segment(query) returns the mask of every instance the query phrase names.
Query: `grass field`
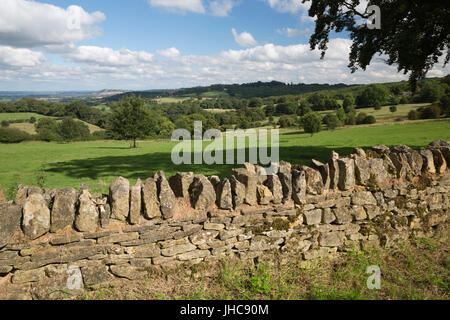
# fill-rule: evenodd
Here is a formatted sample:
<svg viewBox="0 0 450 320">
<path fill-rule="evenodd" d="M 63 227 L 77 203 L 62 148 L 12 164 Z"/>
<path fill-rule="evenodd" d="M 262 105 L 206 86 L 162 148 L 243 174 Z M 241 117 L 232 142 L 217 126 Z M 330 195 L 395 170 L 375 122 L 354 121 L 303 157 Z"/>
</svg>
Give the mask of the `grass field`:
<svg viewBox="0 0 450 320">
<path fill-rule="evenodd" d="M 31 117 L 35 117 L 37 120 L 41 118 L 46 118 L 46 116 L 40 114 L 34 113 L 0 113 L 0 122 L 6 120 L 6 121 L 19 120 L 27 120 L 31 118 Z"/>
<path fill-rule="evenodd" d="M 129 178 L 133 184 L 136 178 L 144 179 L 153 175 L 155 171 L 163 170 L 169 176 L 181 171 L 192 171 L 209 175 L 230 176 L 231 168 L 239 165 L 174 165 L 171 160 L 171 150 L 178 143 L 165 140 L 139 142 L 139 149 L 129 149 L 129 142 L 111 141 L 82 142 L 65 144 L 60 143 L 30 142 L 0 146 L 0 184 L 6 190 L 10 197 L 20 183 L 36 185 L 38 180 L 43 181 L 46 188 L 78 187 L 85 182 L 92 192 L 107 192 L 109 184 L 118 176 Z M 398 124 L 387 126 L 361 126 L 333 131 L 323 131 L 312 137 L 298 130 L 281 131 L 280 140 L 280 158 L 293 163 L 309 165 L 312 158 L 326 162 L 332 149 L 343 155 L 351 153 L 354 147 L 368 147 L 382 143 L 389 146 L 403 144 L 415 147 L 423 146 L 436 139 L 450 140 L 450 121 L 438 121 L 409 124 Z"/>
</svg>

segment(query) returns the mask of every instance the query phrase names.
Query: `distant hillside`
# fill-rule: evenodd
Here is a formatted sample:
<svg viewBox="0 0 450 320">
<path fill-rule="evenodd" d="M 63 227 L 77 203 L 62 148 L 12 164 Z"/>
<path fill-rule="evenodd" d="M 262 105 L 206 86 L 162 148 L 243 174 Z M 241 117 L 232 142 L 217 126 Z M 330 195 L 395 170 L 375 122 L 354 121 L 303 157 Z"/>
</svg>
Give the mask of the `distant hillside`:
<svg viewBox="0 0 450 320">
<path fill-rule="evenodd" d="M 193 97 L 202 96 L 206 97 L 211 96 L 211 93 L 217 94 L 221 93 L 232 97 L 241 98 L 266 97 L 288 95 L 295 95 L 324 90 L 332 90 L 346 88 L 351 86 L 343 84 L 337 84 L 333 85 L 325 84 L 287 84 L 276 81 L 270 82 L 259 82 L 243 84 L 233 84 L 231 85 L 217 84 L 205 87 L 184 88 L 175 90 L 154 90 L 130 92 L 112 96 L 104 99 L 110 101 L 116 101 L 132 94 L 140 96 L 149 99 L 156 99 L 166 97 L 184 97 L 191 96 Z"/>
</svg>

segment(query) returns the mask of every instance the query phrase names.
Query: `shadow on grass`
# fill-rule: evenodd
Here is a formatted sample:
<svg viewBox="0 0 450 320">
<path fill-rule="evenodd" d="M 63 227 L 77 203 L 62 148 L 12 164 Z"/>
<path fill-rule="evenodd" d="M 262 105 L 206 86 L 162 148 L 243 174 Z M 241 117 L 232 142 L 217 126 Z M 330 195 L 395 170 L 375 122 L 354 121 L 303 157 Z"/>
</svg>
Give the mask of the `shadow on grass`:
<svg viewBox="0 0 450 320">
<path fill-rule="evenodd" d="M 230 165 L 208 165 L 204 164 L 200 165 L 190 164 L 175 165 L 172 161 L 170 153 L 148 153 L 150 154 L 123 156 L 111 156 L 82 159 L 76 159 L 64 162 L 52 163 L 48 164 L 46 171 L 61 174 L 69 177 L 83 179 L 81 178 L 97 179 L 105 177 L 122 176 L 129 179 L 144 178 L 151 177 L 156 172 L 161 170 L 165 172 L 168 177 L 178 172 L 190 172 L 201 173 L 207 175 L 217 175 L 222 178 L 231 176 L 231 168 L 242 167 L 238 164 Z M 320 146 L 291 146 L 287 147 L 280 147 L 280 159 L 295 164 L 311 165 L 311 158 L 324 162 L 328 160 L 330 154 L 333 150 L 344 156 L 349 154 L 353 151 L 353 147 L 332 148 Z M 248 159 L 248 149 L 246 149 L 246 159 Z"/>
</svg>

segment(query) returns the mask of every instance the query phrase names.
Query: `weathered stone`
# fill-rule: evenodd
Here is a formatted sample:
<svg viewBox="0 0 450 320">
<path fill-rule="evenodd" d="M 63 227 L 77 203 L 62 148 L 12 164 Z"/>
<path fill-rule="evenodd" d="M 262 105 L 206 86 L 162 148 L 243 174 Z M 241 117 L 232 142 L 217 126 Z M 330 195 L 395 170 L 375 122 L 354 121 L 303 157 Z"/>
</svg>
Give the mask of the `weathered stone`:
<svg viewBox="0 0 450 320">
<path fill-rule="evenodd" d="M 337 247 L 343 245 L 344 233 L 340 232 L 331 232 L 329 233 L 321 233 L 319 238 L 319 242 L 320 246 L 329 247 Z"/>
<path fill-rule="evenodd" d="M 135 240 L 139 238 L 139 233 L 135 232 L 130 233 L 116 234 L 100 238 L 96 241 L 100 244 L 111 243 L 116 243 L 128 241 Z"/>
<path fill-rule="evenodd" d="M 311 163 L 311 167 L 314 169 L 318 170 L 322 177 L 323 189 L 326 190 L 330 188 L 330 183 L 331 183 L 330 179 L 329 164 L 324 164 L 318 161 L 313 159 Z"/>
<path fill-rule="evenodd" d="M 279 178 L 278 175 L 274 174 L 272 175 L 268 175 L 265 183 L 271 192 L 273 196 L 273 203 L 275 204 L 279 204 L 282 202 L 283 198 L 283 191 L 281 183 Z"/>
<path fill-rule="evenodd" d="M 120 177 L 109 186 L 110 193 L 111 205 L 111 218 L 116 219 L 122 221 L 126 221 L 129 215 L 129 207 L 130 189 L 130 185 L 128 180 L 122 177 Z"/>
<path fill-rule="evenodd" d="M 136 224 L 140 222 L 141 215 L 142 209 L 142 191 L 143 185 L 140 179 L 138 179 L 135 185 L 130 190 L 130 207 L 129 220 L 130 224 Z"/>
<path fill-rule="evenodd" d="M 105 203 L 107 204 L 101 205 L 98 207 L 100 219 L 100 224 L 102 228 L 108 228 L 110 220 L 111 212 L 111 208 L 109 203 Z"/>
<path fill-rule="evenodd" d="M 390 151 L 389 147 L 388 147 L 384 145 L 377 145 L 379 146 L 375 146 L 371 147 L 371 150 L 374 151 L 379 154 L 385 154 L 390 152 Z"/>
<path fill-rule="evenodd" d="M 258 201 L 260 205 L 266 205 L 270 204 L 273 199 L 273 196 L 270 190 L 267 186 L 262 185 L 258 185 L 257 188 L 257 195 Z"/>
<path fill-rule="evenodd" d="M 28 190 L 28 186 L 22 184 L 18 186 L 18 188 L 15 199 L 15 204 L 22 206 L 24 205 L 27 199 Z"/>
<path fill-rule="evenodd" d="M 244 203 L 251 205 L 258 205 L 257 198 L 257 191 L 258 177 L 254 168 L 254 166 L 253 170 L 245 168 L 232 169 L 232 173 L 234 177 L 235 176 L 238 181 L 242 183 L 245 187 L 245 194 Z M 251 166 L 247 165 L 250 168 L 252 168 Z"/>
<path fill-rule="evenodd" d="M 369 159 L 369 168 L 371 177 L 375 177 L 374 178 L 377 184 L 381 184 L 385 182 L 389 177 L 389 175 L 386 169 L 384 164 L 384 160 L 380 158 Z"/>
<path fill-rule="evenodd" d="M 306 187 L 306 192 L 309 194 L 315 195 L 322 194 L 324 190 L 324 186 L 322 176 L 319 171 L 309 167 L 305 166 L 300 166 L 299 169 L 305 171 Z"/>
<path fill-rule="evenodd" d="M 82 238 L 78 235 L 64 235 L 64 236 L 50 240 L 50 244 L 55 245 L 64 245 L 72 243 L 79 242 L 81 239 Z"/>
<path fill-rule="evenodd" d="M 440 174 L 445 173 L 445 172 L 447 168 L 447 163 L 442 153 L 439 149 L 431 149 L 431 150 L 433 154 L 434 164 L 436 169 L 436 173 Z"/>
<path fill-rule="evenodd" d="M 215 204 L 216 198 L 216 194 L 213 186 L 209 180 L 203 175 L 196 175 L 192 184 L 189 189 L 189 193 L 191 194 L 191 199 L 193 207 L 198 210 L 205 210 Z"/>
<path fill-rule="evenodd" d="M 367 215 L 370 220 L 381 214 L 381 210 L 379 206 L 373 205 L 375 206 L 365 206 L 365 207 L 367 214 Z"/>
<path fill-rule="evenodd" d="M 324 210 L 323 208 L 322 219 L 322 223 L 327 224 L 329 224 L 336 220 L 336 218 L 334 214 L 330 208 L 325 208 Z"/>
<path fill-rule="evenodd" d="M 196 249 L 197 248 L 195 245 L 188 243 L 190 244 L 184 244 L 164 249 L 161 250 L 161 253 L 163 256 L 170 257 L 180 254 L 192 251 Z"/>
<path fill-rule="evenodd" d="M 336 189 L 338 188 L 339 178 L 339 166 L 337 162 L 339 158 L 339 154 L 335 153 L 337 152 L 332 151 L 328 162 L 330 179 L 330 189 Z"/>
<path fill-rule="evenodd" d="M 230 181 L 226 178 L 224 180 L 219 183 L 216 190 L 217 190 L 217 203 L 218 207 L 222 209 L 229 210 L 233 209 L 233 198 L 231 185 Z"/>
<path fill-rule="evenodd" d="M 75 226 L 78 231 L 83 232 L 91 232 L 95 231 L 98 225 L 99 217 L 99 213 L 97 207 L 92 199 L 91 195 L 87 190 L 83 190 L 79 198 L 79 206 L 78 213 L 75 218 Z"/>
<path fill-rule="evenodd" d="M 332 210 L 336 218 L 336 223 L 339 224 L 347 224 L 351 223 L 353 219 L 351 214 L 349 210 L 346 208 L 336 208 Z"/>
<path fill-rule="evenodd" d="M 353 216 L 354 220 L 358 221 L 363 220 L 367 218 L 367 216 L 366 212 L 364 208 L 360 206 L 353 206 L 351 210 L 351 215 Z"/>
<path fill-rule="evenodd" d="M 108 271 L 108 267 L 100 265 L 101 266 L 95 266 L 85 267 L 81 268 L 82 275 L 84 283 L 87 286 L 94 286 L 99 284 L 106 283 L 113 280 L 114 278 Z"/>
<path fill-rule="evenodd" d="M 338 159 L 337 161 L 339 168 L 339 181 L 338 186 L 340 190 L 347 190 L 352 189 L 355 185 L 355 173 L 354 160 L 349 158 L 344 158 L 342 159 Z"/>
<path fill-rule="evenodd" d="M 392 152 L 389 155 L 390 160 L 391 160 L 395 167 L 396 168 L 397 178 L 404 178 L 409 177 L 412 171 L 405 153 L 402 148 L 393 148 Z"/>
<path fill-rule="evenodd" d="M 292 167 L 290 163 L 283 161 L 281 161 L 279 165 L 279 170 L 278 175 L 282 186 L 283 192 L 283 202 L 289 201 L 292 197 L 292 175 L 291 171 Z"/>
<path fill-rule="evenodd" d="M 194 179 L 194 173 L 192 172 L 181 172 L 169 178 L 169 183 L 176 197 L 187 198 L 188 200 L 189 196 L 189 188 L 192 183 L 193 183 Z"/>
<path fill-rule="evenodd" d="M 304 213 L 306 225 L 317 225 L 321 223 L 322 217 L 322 210 L 320 209 L 315 209 L 317 210 L 313 210 L 305 212 Z"/>
<path fill-rule="evenodd" d="M 376 199 L 375 198 L 371 192 L 367 191 L 361 191 L 354 193 L 351 198 L 352 200 L 352 204 L 357 205 L 376 205 L 377 203 Z"/>
<path fill-rule="evenodd" d="M 34 194 L 39 194 L 43 196 L 43 192 L 41 188 L 40 187 L 32 186 L 30 187 L 28 187 L 27 194 L 28 197 Z"/>
<path fill-rule="evenodd" d="M 11 282 L 15 284 L 19 284 L 33 282 L 37 282 L 45 278 L 46 277 L 45 270 L 44 268 L 40 268 L 40 269 L 24 271 L 20 271 L 20 270 L 15 272 L 11 280 Z"/>
<path fill-rule="evenodd" d="M 240 182 L 235 176 L 231 176 L 230 181 L 232 190 L 233 202 L 234 207 L 236 208 L 238 207 L 244 203 L 245 195 L 245 185 Z"/>
<path fill-rule="evenodd" d="M 125 278 L 129 280 L 138 280 L 144 278 L 147 274 L 147 272 L 139 270 L 139 269 L 127 264 L 123 264 L 125 265 L 111 265 L 110 268 L 111 273 L 118 277 L 123 278 Z"/>
<path fill-rule="evenodd" d="M 210 256 L 211 254 L 209 250 L 197 250 L 193 251 L 181 254 L 177 256 L 178 259 L 182 261 L 188 261 L 196 259 L 203 258 Z"/>
<path fill-rule="evenodd" d="M 160 255 L 160 249 L 158 245 L 156 244 L 147 244 L 149 245 L 144 245 L 135 247 L 134 249 L 135 251 L 134 256 L 137 258 L 152 258 L 156 257 Z"/>
<path fill-rule="evenodd" d="M 167 180 L 164 173 L 162 171 L 158 173 L 154 177 L 157 182 L 158 193 L 158 197 L 160 204 L 160 208 L 164 219 L 168 219 L 172 218 L 177 208 L 177 201 L 176 197 Z"/>
<path fill-rule="evenodd" d="M 50 231 L 54 233 L 58 232 L 68 226 L 72 226 L 74 222 L 75 216 L 75 207 L 77 200 L 77 193 L 75 189 L 69 188 L 71 189 L 65 189 L 57 190 L 55 195 L 53 204 L 51 212 L 51 222 Z"/>
<path fill-rule="evenodd" d="M 155 179 L 149 177 L 145 182 L 145 183 L 142 189 L 142 197 L 144 208 L 144 217 L 147 219 L 153 219 L 161 216 L 160 203 L 159 205 L 157 185 Z"/>
<path fill-rule="evenodd" d="M 434 163 L 434 159 L 432 151 L 430 149 L 422 148 L 420 150 L 420 155 L 422 156 L 423 160 L 423 166 L 422 170 L 425 172 L 434 173 L 436 173 L 436 169 Z"/>
<path fill-rule="evenodd" d="M 0 248 L 2 248 L 8 244 L 11 238 L 14 234 L 20 225 L 20 221 L 22 216 L 22 208 L 18 205 L 10 203 L 0 204 Z"/>
<path fill-rule="evenodd" d="M 370 167 L 369 162 L 364 156 L 364 158 L 360 156 L 356 156 L 354 157 L 355 163 L 355 172 L 356 182 L 360 185 L 365 185 L 370 178 Z"/>
<path fill-rule="evenodd" d="M 13 270 L 13 267 L 9 265 L 0 265 L 0 275 L 2 275 L 2 276 L 7 274 Z"/>
<path fill-rule="evenodd" d="M 23 208 L 23 215 L 22 226 L 24 234 L 32 240 L 36 239 L 42 236 L 47 233 L 50 229 L 50 211 L 45 200 L 42 195 L 43 194 L 35 193 L 28 197 Z"/>
<path fill-rule="evenodd" d="M 306 182 L 306 172 L 303 170 L 299 171 L 294 169 L 292 172 L 291 178 L 292 182 L 292 197 L 295 203 L 299 205 L 305 204 L 306 202 L 306 191 L 307 187 Z"/>
<path fill-rule="evenodd" d="M 268 177 L 268 173 L 266 169 L 266 168 L 257 165 L 255 166 L 256 172 L 256 174 L 258 178 L 258 184 L 265 184 L 265 181 L 266 183 Z"/>
</svg>

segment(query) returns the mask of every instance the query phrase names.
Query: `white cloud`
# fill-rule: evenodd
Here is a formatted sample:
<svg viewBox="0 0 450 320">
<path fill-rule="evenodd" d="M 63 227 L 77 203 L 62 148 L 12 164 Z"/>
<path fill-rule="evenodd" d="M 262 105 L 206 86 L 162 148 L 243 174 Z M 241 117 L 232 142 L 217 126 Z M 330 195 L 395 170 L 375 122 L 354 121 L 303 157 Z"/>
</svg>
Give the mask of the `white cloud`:
<svg viewBox="0 0 450 320">
<path fill-rule="evenodd" d="M 0 0 L 0 44 L 18 47 L 32 48 L 47 45 L 60 45 L 92 38 L 100 33 L 100 28 L 96 25 L 105 19 L 105 15 L 100 12 L 89 13 L 79 6 L 71 6 L 65 9 L 53 5 L 25 0 Z"/>
<path fill-rule="evenodd" d="M 165 50 L 163 50 L 157 51 L 158 55 L 159 55 L 164 58 L 169 59 L 173 59 L 177 58 L 181 56 L 181 54 L 177 48 L 173 47 L 172 47 Z"/>
<path fill-rule="evenodd" d="M 240 46 L 245 47 L 251 47 L 257 45 L 258 43 L 253 37 L 250 33 L 246 32 L 245 31 L 239 34 L 237 32 L 233 27 L 232 32 L 235 42 L 239 44 Z"/>
<path fill-rule="evenodd" d="M 209 4 L 209 8 L 211 12 L 214 16 L 225 17 L 227 17 L 233 8 L 236 4 L 237 3 L 233 0 L 214 0 L 216 1 L 211 1 Z"/>
<path fill-rule="evenodd" d="M 205 9 L 203 5 L 202 0 L 149 0 L 149 4 L 153 7 L 161 8 L 169 11 L 185 13 L 186 12 L 205 13 Z"/>
<path fill-rule="evenodd" d="M 14 48 L 7 46 L 0 46 L 0 65 L 8 66 L 13 67 L 34 67 L 40 64 L 45 60 L 44 55 L 40 52 L 27 49 L 18 48 Z"/>
<path fill-rule="evenodd" d="M 294 14 L 299 12 L 300 11 L 304 11 L 309 9 L 310 5 L 311 4 L 307 2 L 302 4 L 302 0 L 266 0 L 270 7 L 281 13 L 290 13 Z"/>
<path fill-rule="evenodd" d="M 311 30 L 308 28 L 301 30 L 302 29 L 298 29 L 286 27 L 287 28 L 279 29 L 278 28 L 277 33 L 290 37 L 307 36 L 311 34 Z"/>
<path fill-rule="evenodd" d="M 130 66 L 141 63 L 151 63 L 154 59 L 153 54 L 143 51 L 132 51 L 124 48 L 119 50 L 114 50 L 110 48 L 93 46 L 81 46 L 64 55 L 66 57 L 75 62 L 90 63 L 109 66 Z"/>
</svg>

